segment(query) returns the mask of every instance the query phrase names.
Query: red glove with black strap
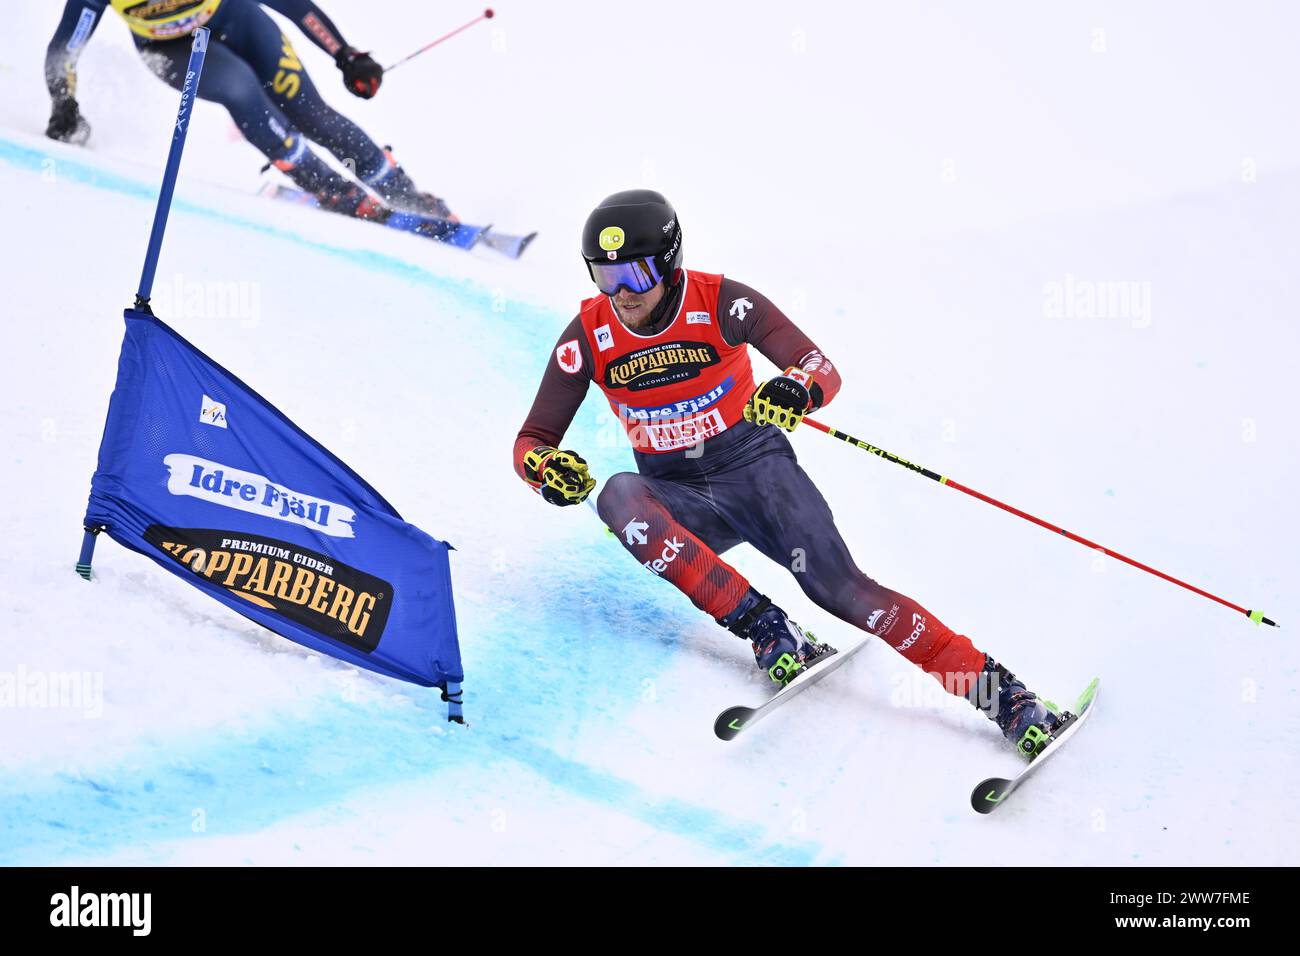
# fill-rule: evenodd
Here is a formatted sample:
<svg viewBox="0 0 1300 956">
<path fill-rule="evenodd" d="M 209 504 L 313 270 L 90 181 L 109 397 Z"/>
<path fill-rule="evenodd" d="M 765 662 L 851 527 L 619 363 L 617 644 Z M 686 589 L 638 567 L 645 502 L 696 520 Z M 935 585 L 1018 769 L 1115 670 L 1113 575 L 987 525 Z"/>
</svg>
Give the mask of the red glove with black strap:
<svg viewBox="0 0 1300 956">
<path fill-rule="evenodd" d="M 381 65 L 372 58 L 368 52 L 361 52 L 350 46 L 344 46 L 335 56 L 336 64 L 343 74 L 345 87 L 356 96 L 367 99 L 372 98 L 377 92 L 381 84 L 384 70 Z"/>
</svg>

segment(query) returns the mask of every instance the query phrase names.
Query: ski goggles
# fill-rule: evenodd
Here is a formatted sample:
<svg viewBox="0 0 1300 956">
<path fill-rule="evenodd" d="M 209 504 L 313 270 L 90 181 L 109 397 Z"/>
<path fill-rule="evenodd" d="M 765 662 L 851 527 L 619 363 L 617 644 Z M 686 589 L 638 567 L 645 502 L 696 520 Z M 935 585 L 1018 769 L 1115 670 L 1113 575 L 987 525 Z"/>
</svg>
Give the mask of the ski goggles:
<svg viewBox="0 0 1300 956">
<path fill-rule="evenodd" d="M 593 281 L 602 293 L 612 296 L 621 288 L 625 288 L 630 292 L 640 294 L 648 291 L 653 288 L 664 278 L 656 264 L 654 257 L 648 257 L 617 262 L 588 262 L 589 272 Z"/>
</svg>

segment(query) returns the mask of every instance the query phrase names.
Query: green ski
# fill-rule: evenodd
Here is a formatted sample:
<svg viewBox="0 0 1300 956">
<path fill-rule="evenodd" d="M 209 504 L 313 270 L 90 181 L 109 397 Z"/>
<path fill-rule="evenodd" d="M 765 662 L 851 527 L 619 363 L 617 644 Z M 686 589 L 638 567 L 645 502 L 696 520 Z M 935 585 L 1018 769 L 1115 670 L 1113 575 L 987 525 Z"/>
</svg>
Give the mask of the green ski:
<svg viewBox="0 0 1300 956">
<path fill-rule="evenodd" d="M 1064 720 L 1044 747 L 1019 774 L 1011 778 L 994 777 L 986 779 L 975 787 L 971 795 L 971 804 L 974 810 L 982 814 L 990 813 L 1003 803 L 1009 795 L 1021 785 L 1049 756 L 1054 755 L 1065 741 L 1077 731 L 1092 712 L 1099 684 L 1099 678 L 1095 678 L 1079 697 L 1073 712 L 1066 712 Z"/>
<path fill-rule="evenodd" d="M 860 649 L 871 641 L 868 637 L 848 647 L 825 656 L 818 661 L 806 667 L 764 703 L 757 707 L 739 705 L 727 708 L 716 718 L 714 726 L 715 734 L 719 739 L 726 741 L 732 740 L 744 730 L 813 684 L 840 667 Z"/>
</svg>

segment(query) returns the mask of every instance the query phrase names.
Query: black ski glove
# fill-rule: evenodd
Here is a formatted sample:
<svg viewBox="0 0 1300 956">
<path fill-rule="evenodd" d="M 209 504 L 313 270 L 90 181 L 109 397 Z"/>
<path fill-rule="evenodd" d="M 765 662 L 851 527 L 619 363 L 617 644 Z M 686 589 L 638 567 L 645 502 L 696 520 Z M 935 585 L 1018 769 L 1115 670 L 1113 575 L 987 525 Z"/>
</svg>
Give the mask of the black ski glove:
<svg viewBox="0 0 1300 956">
<path fill-rule="evenodd" d="M 54 101 L 49 122 L 45 134 L 49 138 L 82 146 L 88 139 L 91 129 L 88 123 L 80 113 L 76 100 L 71 97 L 62 97 Z"/>
<path fill-rule="evenodd" d="M 374 97 L 381 84 L 384 70 L 381 65 L 372 58 L 368 52 L 362 52 L 346 45 L 336 56 L 336 64 L 343 74 L 345 87 L 356 96 L 367 99 Z"/>
</svg>

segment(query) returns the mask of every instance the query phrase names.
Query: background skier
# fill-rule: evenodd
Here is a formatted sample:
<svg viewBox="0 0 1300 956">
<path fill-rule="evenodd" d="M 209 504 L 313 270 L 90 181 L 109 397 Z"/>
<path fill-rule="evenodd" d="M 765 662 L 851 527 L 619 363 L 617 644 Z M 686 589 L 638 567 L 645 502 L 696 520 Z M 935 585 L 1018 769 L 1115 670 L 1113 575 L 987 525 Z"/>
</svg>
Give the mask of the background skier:
<svg viewBox="0 0 1300 956">
<path fill-rule="evenodd" d="M 143 3 L 136 0 L 69 0 L 46 53 L 45 77 L 53 105 L 46 136 L 82 145 L 91 131 L 77 104 L 76 61 L 109 5 L 123 17 L 146 64 L 156 75 L 178 90 L 183 86 L 193 30 L 206 25 L 212 32 L 198 97 L 223 104 L 244 136 L 300 188 L 316 196 L 323 208 L 361 218 L 385 220 L 391 207 L 443 218 L 454 218 L 443 200 L 419 190 L 389 152 L 321 98 L 287 37 L 254 0 L 179 0 L 169 3 Z M 332 21 L 311 0 L 265 0 L 264 5 L 291 19 L 310 40 L 334 58 L 348 90 L 363 99 L 374 96 L 382 83 L 383 69 L 370 55 L 347 44 Z M 334 170 L 309 148 L 309 140 L 324 146 L 382 200 Z"/>
</svg>

